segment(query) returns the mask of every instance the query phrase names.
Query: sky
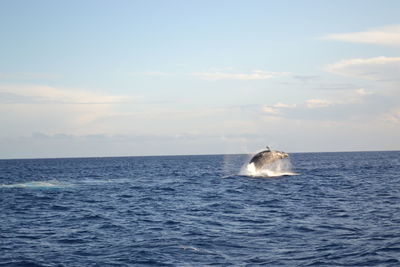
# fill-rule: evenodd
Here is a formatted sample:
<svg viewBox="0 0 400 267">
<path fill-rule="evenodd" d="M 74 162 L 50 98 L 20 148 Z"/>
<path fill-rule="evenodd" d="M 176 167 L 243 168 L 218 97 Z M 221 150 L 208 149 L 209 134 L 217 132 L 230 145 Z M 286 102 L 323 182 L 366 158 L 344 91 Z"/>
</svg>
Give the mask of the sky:
<svg viewBox="0 0 400 267">
<path fill-rule="evenodd" d="M 258 1 L 254 0 L 186 1 L 122 1 L 55 1 L 1 0 L 0 5 L 0 158 L 85 157 L 198 154 L 254 153 L 268 145 L 275 149 L 295 152 L 400 150 L 400 1 L 339 0 L 335 1 Z"/>
</svg>

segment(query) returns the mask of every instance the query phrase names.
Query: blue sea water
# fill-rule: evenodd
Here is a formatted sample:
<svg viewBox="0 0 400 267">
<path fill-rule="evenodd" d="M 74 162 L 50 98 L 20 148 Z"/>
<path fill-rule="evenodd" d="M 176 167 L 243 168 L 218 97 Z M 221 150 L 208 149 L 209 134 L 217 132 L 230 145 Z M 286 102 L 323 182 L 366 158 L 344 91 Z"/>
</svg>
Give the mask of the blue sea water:
<svg viewBox="0 0 400 267">
<path fill-rule="evenodd" d="M 249 155 L 175 156 L 143 157 L 51 159 L 0 160 L 0 266 L 400 266 L 400 152 L 350 152 L 346 153 L 296 153 L 290 155 L 292 169 L 272 178 L 247 176 L 243 170 Z"/>
</svg>

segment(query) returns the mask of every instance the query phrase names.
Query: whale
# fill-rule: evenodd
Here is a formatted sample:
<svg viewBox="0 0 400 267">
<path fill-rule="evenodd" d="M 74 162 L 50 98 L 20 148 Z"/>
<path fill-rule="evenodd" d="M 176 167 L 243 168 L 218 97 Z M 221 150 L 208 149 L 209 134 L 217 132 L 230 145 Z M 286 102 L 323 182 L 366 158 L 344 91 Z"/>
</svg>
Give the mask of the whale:
<svg viewBox="0 0 400 267">
<path fill-rule="evenodd" d="M 271 150 L 268 146 L 267 149 L 260 152 L 254 155 L 251 159 L 249 163 L 250 164 L 254 164 L 256 170 L 260 170 L 264 168 L 265 166 L 277 161 L 288 157 L 289 155 L 286 153 L 281 151 L 273 150 Z"/>
</svg>

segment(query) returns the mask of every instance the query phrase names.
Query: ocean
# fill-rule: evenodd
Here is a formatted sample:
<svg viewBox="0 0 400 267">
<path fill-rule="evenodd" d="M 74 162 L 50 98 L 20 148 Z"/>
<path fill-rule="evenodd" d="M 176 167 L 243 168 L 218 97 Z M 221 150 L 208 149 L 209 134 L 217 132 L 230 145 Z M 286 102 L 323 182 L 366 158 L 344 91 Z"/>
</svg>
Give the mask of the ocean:
<svg viewBox="0 0 400 267">
<path fill-rule="evenodd" d="M 0 160 L 0 266 L 378 266 L 400 266 L 400 151 L 385 152 L 294 153 L 279 166 L 270 172 L 272 177 L 249 174 L 246 168 L 250 155 L 221 155 L 93 158 L 37 159 Z"/>
</svg>

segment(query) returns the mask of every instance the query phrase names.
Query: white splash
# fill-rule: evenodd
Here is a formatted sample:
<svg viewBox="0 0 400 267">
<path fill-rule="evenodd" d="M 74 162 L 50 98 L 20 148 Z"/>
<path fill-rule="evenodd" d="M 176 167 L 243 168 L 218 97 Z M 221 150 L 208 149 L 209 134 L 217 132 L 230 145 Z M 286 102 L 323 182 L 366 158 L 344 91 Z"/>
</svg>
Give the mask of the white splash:
<svg viewBox="0 0 400 267">
<path fill-rule="evenodd" d="M 284 160 L 279 160 L 265 166 L 261 169 L 257 170 L 254 164 L 255 163 L 246 164 L 241 168 L 240 174 L 243 175 L 253 177 L 277 177 L 284 176 L 297 175 L 297 173 L 293 172 L 292 169 L 291 163 L 289 159 L 282 159 Z"/>
</svg>

